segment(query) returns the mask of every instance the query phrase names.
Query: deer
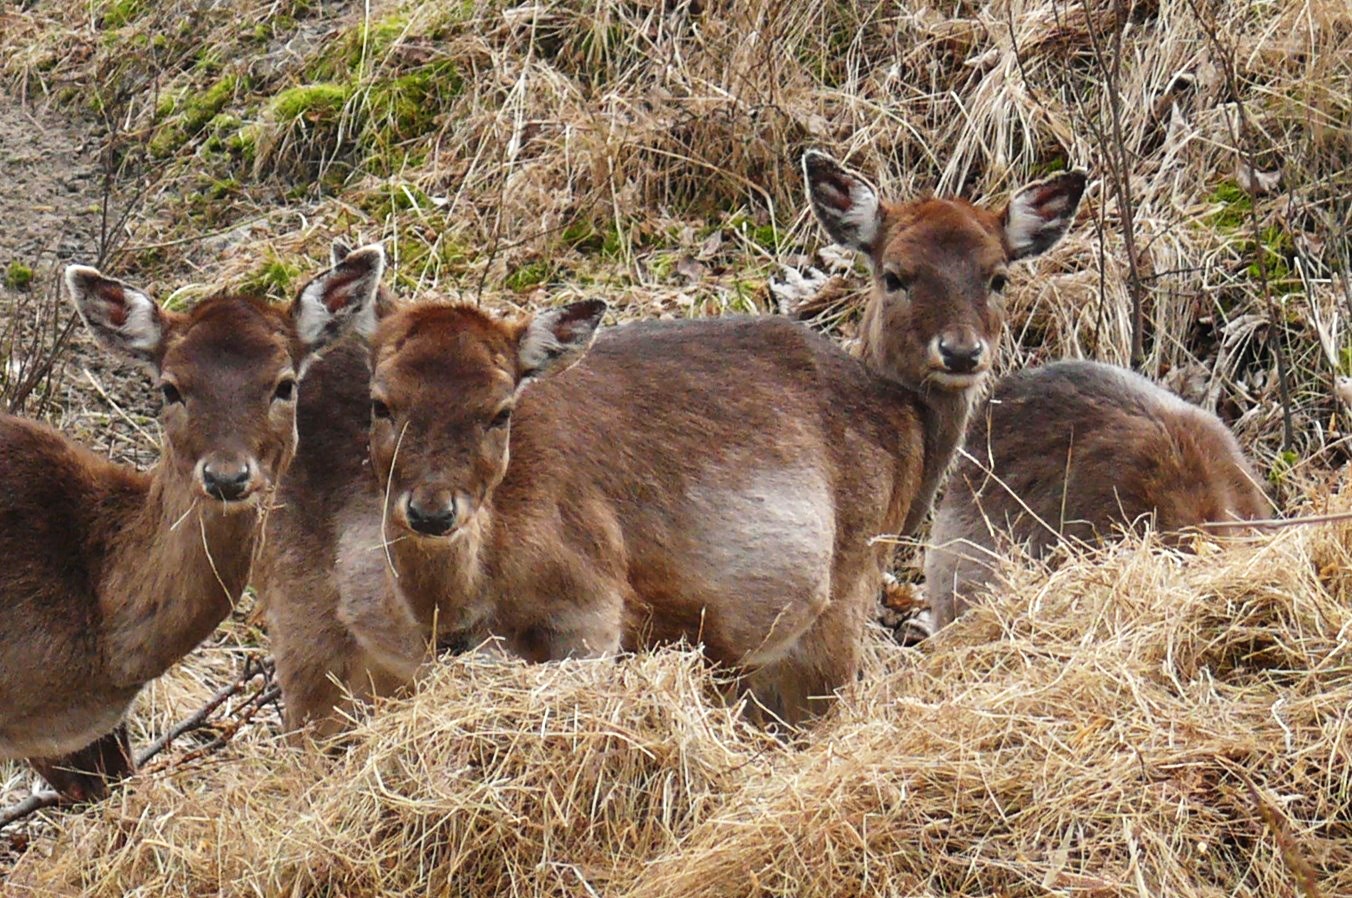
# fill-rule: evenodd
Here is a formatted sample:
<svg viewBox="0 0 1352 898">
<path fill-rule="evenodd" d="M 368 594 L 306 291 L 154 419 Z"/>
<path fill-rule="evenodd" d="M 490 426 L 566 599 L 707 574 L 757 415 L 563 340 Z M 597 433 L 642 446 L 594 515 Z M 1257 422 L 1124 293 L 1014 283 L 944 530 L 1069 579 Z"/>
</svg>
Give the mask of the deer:
<svg viewBox="0 0 1352 898">
<path fill-rule="evenodd" d="M 1182 546 L 1189 528 L 1234 530 L 1228 524 L 1266 518 L 1272 507 L 1251 466 L 1229 429 L 1215 415 L 1188 403 L 1136 373 L 1110 364 L 1075 360 L 1019 371 L 1001 379 L 980 411 L 972 416 L 965 444 L 934 517 L 924 568 L 932 630 L 945 627 L 990 589 L 1007 549 L 1022 544 L 1031 558 L 1045 558 L 1061 545 L 1101 543 L 1129 530 L 1156 529 L 1167 544 Z"/>
<path fill-rule="evenodd" d="M 357 530 L 367 552 L 388 564 L 383 584 L 345 612 L 352 640 L 393 661 L 411 629 L 422 630 L 424 646 L 465 633 L 490 633 L 511 653 L 532 662 L 602 656 L 680 641 L 699 645 L 710 663 L 733 673 L 751 714 L 775 726 L 796 727 L 821 713 L 856 674 L 865 624 L 880 586 L 890 547 L 874 537 L 913 532 L 927 514 L 992 363 L 1003 320 L 1001 294 L 1011 263 L 1038 255 L 1057 242 L 1072 222 L 1085 186 L 1085 176 L 1071 171 L 1025 187 L 996 209 L 955 198 L 886 202 L 863 177 L 815 149 L 802 158 L 810 206 L 830 237 L 866 258 L 874 285 L 861 324 L 861 359 L 800 323 L 772 315 L 632 323 L 597 332 L 607 306 L 595 299 L 502 318 L 468 305 L 435 301 L 404 304 L 379 320 L 370 338 L 369 469 L 376 479 Z M 349 488 L 335 478 L 328 487 L 336 497 Z M 381 609 L 400 609 L 393 624 Z"/>
<path fill-rule="evenodd" d="M 95 800 L 134 769 L 125 715 L 140 690 L 201 643 L 233 609 L 245 587 L 271 496 L 296 450 L 297 384 L 318 353 L 369 313 L 385 262 L 380 247 L 369 247 L 311 279 L 285 309 L 253 296 L 219 293 L 182 312 L 164 310 L 144 291 L 82 264 L 66 267 L 63 281 L 78 314 L 101 347 L 145 368 L 159 383 L 162 440 L 158 462 L 147 472 L 113 462 L 40 422 L 0 414 L 0 658 L 0 758 L 25 759 L 67 800 Z"/>
<path fill-rule="evenodd" d="M 415 617 L 394 596 L 381 534 L 381 497 L 368 458 L 370 356 L 369 339 L 378 321 L 391 314 L 397 304 L 394 295 L 382 285 L 365 317 L 309 367 L 306 388 L 297 402 L 298 440 L 306 450 L 298 455 L 278 489 L 276 506 L 266 520 L 264 540 L 255 568 L 254 584 L 266 617 L 270 645 L 281 690 L 284 729 L 296 741 L 304 732 L 321 739 L 338 733 L 354 710 L 354 703 L 401 692 L 433 647 L 428 642 L 432 619 Z M 338 239 L 331 246 L 331 263 L 337 267 L 353 252 L 347 243 Z"/>
</svg>

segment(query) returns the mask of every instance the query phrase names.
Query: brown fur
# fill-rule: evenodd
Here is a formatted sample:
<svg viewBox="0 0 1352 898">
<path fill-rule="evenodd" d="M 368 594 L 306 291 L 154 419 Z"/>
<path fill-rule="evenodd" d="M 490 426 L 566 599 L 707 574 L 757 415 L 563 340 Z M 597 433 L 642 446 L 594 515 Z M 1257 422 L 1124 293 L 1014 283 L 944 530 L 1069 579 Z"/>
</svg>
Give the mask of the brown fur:
<svg viewBox="0 0 1352 898">
<path fill-rule="evenodd" d="M 1123 368 L 1075 360 L 1017 373 L 1002 380 L 983 409 L 973 416 L 964 450 L 936 516 L 926 566 L 926 579 L 935 626 L 940 628 L 961 613 L 993 576 L 999 555 L 1013 545 L 1024 544 L 1032 557 L 1042 557 L 1066 539 L 1090 544 L 1145 524 L 1176 538 L 1178 531 L 1210 522 L 1265 518 L 1272 508 L 1230 431 L 1217 419 Z"/>
<path fill-rule="evenodd" d="M 305 560 L 310 593 L 297 589 L 272 622 L 290 724 L 318 718 L 331 731 L 338 682 L 366 695 L 425 657 L 427 643 L 464 634 L 495 633 L 516 653 L 533 660 L 594 655 L 682 639 L 702 643 L 713 661 L 741 672 L 755 698 L 777 716 L 800 721 L 855 673 L 862 627 L 876 595 L 887 550 L 870 538 L 911 529 L 922 518 L 965 426 L 969 398 L 984 376 L 1002 315 L 989 285 L 1007 262 L 1003 216 L 955 200 L 868 206 L 875 244 L 850 243 L 868 254 L 879 289 L 866 314 L 864 365 L 800 325 L 773 318 L 634 324 L 603 333 L 581 362 L 568 367 L 586 346 L 577 307 L 505 322 L 457 305 L 422 305 L 396 311 L 382 321 L 372 343 L 374 417 L 346 375 L 314 393 L 314 418 L 342 432 L 325 457 L 301 430 L 311 493 L 301 497 L 323 536 L 276 567 L 296 570 Z M 819 181 L 832 178 L 831 208 L 851 213 L 856 177 L 817 154 L 806 165 L 816 204 Z M 413 509 L 453 510 L 455 529 L 438 538 L 413 531 Z M 952 372 L 934 348 L 941 339 L 975 357 L 974 368 Z M 339 557 L 342 527 L 368 535 L 360 562 Z M 358 432 L 369 420 L 375 485 L 359 469 Z M 892 272 L 905 274 L 907 290 L 888 288 Z M 552 327 L 548 354 L 531 348 Z M 398 645 L 418 646 L 399 662 Z M 387 552 L 394 568 L 382 582 Z"/>
<path fill-rule="evenodd" d="M 375 340 L 375 393 L 400 397 L 398 425 L 377 423 L 371 439 L 377 472 L 394 471 L 389 517 L 398 592 L 418 608 L 433 596 L 440 624 L 448 628 L 484 628 L 505 638 L 510 649 L 532 661 L 595 655 L 680 639 L 703 643 L 712 661 L 747 672 L 756 697 L 777 715 L 799 721 L 815 696 L 827 696 L 853 673 L 858 641 L 885 550 L 868 544 L 871 536 L 900 531 L 924 475 L 924 416 L 915 393 L 870 373 L 823 338 L 780 318 L 629 325 L 603 335 L 582 364 L 524 389 L 510 424 L 511 464 L 506 463 L 506 435 L 485 425 L 516 388 L 511 324 L 491 321 L 468 309 L 411 310 L 412 328 L 396 317 Z M 473 510 L 449 539 L 412 536 L 396 498 L 428 485 L 466 497 Z"/>
<path fill-rule="evenodd" d="M 390 693 L 407 681 L 421 657 L 425 629 L 430 631 L 430 620 L 402 629 L 402 651 L 368 653 L 344 619 L 346 607 L 357 609 L 350 617 L 367 623 L 362 635 L 393 630 L 408 612 L 392 603 L 383 548 L 379 541 L 380 495 L 368 461 L 370 353 L 364 340 L 352 336 L 311 366 L 298 406 L 298 428 L 301 451 L 281 486 L 276 509 L 268 517 L 264 546 L 254 579 L 266 612 L 271 645 L 284 698 L 284 717 L 291 730 L 316 717 L 325 731 L 336 729 L 344 689 L 359 697 Z M 364 520 L 375 537 L 356 535 L 342 547 L 344 533 L 353 533 Z M 400 643 L 400 634 L 387 639 Z"/>
<path fill-rule="evenodd" d="M 314 346 L 301 343 L 294 314 L 246 297 L 209 298 L 187 314 L 164 313 L 142 293 L 90 270 L 73 266 L 68 278 L 78 309 L 102 342 L 155 368 L 166 389 L 161 460 L 148 474 L 110 462 L 36 422 L 0 415 L 0 620 L 0 757 L 34 757 L 37 768 L 71 798 L 101 795 L 104 777 L 125 774 L 132 764 L 121 717 L 141 687 L 194 648 L 228 614 L 247 583 L 262 507 L 294 451 L 294 378 Z M 250 471 L 237 502 L 211 498 L 202 465 Z"/>
</svg>

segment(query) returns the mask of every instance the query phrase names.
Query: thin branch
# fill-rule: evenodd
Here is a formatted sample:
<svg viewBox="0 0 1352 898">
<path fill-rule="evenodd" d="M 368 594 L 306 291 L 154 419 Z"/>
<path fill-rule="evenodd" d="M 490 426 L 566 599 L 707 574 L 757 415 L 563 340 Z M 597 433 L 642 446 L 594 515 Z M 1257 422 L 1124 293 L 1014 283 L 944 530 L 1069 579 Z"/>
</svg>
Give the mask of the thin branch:
<svg viewBox="0 0 1352 898">
<path fill-rule="evenodd" d="M 1267 529 L 1284 529 L 1289 527 L 1320 524 L 1352 520 L 1352 512 L 1343 512 L 1321 515 L 1266 519 L 1254 519 L 1208 522 L 1201 526 L 1203 530 L 1230 529 L 1257 527 Z"/>
<path fill-rule="evenodd" d="M 1108 123 L 1111 130 L 1111 140 L 1099 140 L 1105 151 L 1122 221 L 1122 231 L 1128 266 L 1128 287 L 1132 302 L 1132 328 L 1130 354 L 1130 367 L 1139 371 L 1144 361 L 1144 290 L 1138 267 L 1134 228 L 1134 202 L 1130 185 L 1131 165 L 1122 128 L 1121 98 L 1119 93 L 1121 54 L 1121 30 L 1125 25 L 1128 10 L 1123 0 L 1115 0 L 1114 11 L 1118 19 L 1114 51 L 1109 54 L 1104 47 L 1088 0 L 1083 0 L 1082 6 L 1096 66 L 1099 70 L 1108 100 Z"/>
<path fill-rule="evenodd" d="M 61 796 L 55 792 L 50 791 L 35 793 L 22 801 L 0 812 L 0 829 L 34 814 L 41 810 L 58 805 L 61 801 Z"/>
<path fill-rule="evenodd" d="M 175 739 L 211 724 L 210 716 L 231 697 L 240 693 L 254 680 L 261 678 L 258 690 L 235 711 L 235 719 L 223 722 L 221 732 L 209 742 L 172 760 L 173 766 L 195 759 L 218 749 L 226 744 L 265 707 L 280 698 L 280 688 L 272 682 L 273 667 L 269 661 L 258 665 L 251 655 L 246 659 L 244 673 L 219 690 L 191 715 L 178 723 L 144 749 L 136 758 L 136 766 L 140 768 L 167 749 Z M 35 793 L 22 801 L 0 811 L 0 829 L 43 810 L 61 805 L 66 800 L 54 790 Z"/>
<path fill-rule="evenodd" d="M 206 724 L 210 715 L 229 698 L 237 694 L 250 682 L 261 673 L 266 680 L 270 675 L 267 666 L 255 671 L 249 669 L 251 665 L 246 661 L 246 671 L 238 678 L 219 690 L 200 708 L 187 718 L 177 724 L 149 745 L 136 759 L 137 766 L 141 767 L 168 747 L 174 740 L 187 733 L 202 727 Z"/>
</svg>

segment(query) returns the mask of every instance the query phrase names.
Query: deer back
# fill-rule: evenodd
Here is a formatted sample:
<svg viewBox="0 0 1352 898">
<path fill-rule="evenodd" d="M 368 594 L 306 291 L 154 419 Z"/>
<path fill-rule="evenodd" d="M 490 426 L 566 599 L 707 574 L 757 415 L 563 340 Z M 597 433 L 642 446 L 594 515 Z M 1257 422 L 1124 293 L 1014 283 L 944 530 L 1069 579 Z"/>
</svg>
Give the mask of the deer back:
<svg viewBox="0 0 1352 898">
<path fill-rule="evenodd" d="M 939 626 L 958 614 L 967 597 L 988 580 L 1002 549 L 1018 543 L 1038 558 L 1067 539 L 1092 544 L 1127 529 L 1149 526 L 1173 538 L 1183 529 L 1214 522 L 1265 518 L 1271 508 L 1251 467 L 1228 428 L 1214 416 L 1123 368 L 1092 362 L 1069 361 L 1013 374 L 1001 380 L 984 406 L 973 415 L 964 448 L 936 515 L 925 571 Z"/>
</svg>

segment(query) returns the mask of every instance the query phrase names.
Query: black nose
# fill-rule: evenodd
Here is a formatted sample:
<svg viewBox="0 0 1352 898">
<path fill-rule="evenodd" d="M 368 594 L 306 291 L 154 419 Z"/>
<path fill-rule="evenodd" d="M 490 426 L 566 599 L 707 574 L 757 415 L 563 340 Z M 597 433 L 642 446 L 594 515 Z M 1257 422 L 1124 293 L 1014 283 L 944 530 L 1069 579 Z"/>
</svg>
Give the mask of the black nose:
<svg viewBox="0 0 1352 898">
<path fill-rule="evenodd" d="M 407 504 L 407 516 L 411 527 L 419 533 L 431 536 L 438 536 L 443 535 L 452 529 L 455 524 L 456 516 L 453 504 L 448 505 L 434 510 L 427 510 L 420 507 L 417 503 L 410 499 Z"/>
<path fill-rule="evenodd" d="M 205 490 L 211 497 L 225 501 L 233 501 L 241 499 L 246 494 L 251 478 L 251 468 L 246 462 L 240 465 L 219 465 L 205 464 L 202 469 L 202 477 Z"/>
<path fill-rule="evenodd" d="M 963 343 L 950 344 L 941 339 L 939 343 L 939 352 L 946 370 L 956 374 L 971 373 L 977 369 L 985 350 L 985 343 L 979 340 L 969 344 Z"/>
</svg>

